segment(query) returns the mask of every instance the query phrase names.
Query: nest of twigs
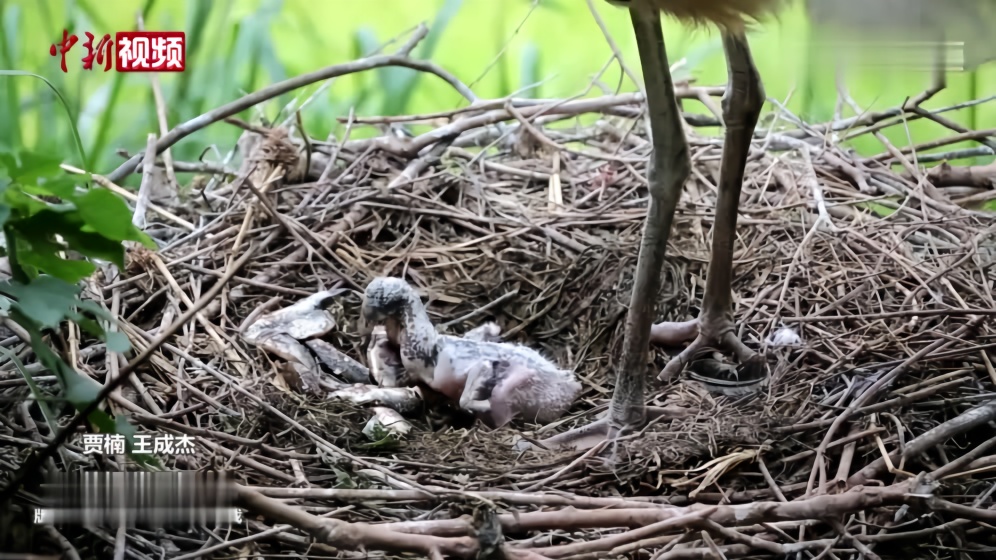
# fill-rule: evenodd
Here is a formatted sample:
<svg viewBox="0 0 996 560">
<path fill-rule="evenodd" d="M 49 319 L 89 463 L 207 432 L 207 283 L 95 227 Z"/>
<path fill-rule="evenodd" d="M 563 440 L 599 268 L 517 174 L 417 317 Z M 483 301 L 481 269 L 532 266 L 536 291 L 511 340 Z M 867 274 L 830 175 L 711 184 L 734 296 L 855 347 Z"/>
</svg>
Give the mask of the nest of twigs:
<svg viewBox="0 0 996 560">
<path fill-rule="evenodd" d="M 228 537 L 254 536 L 233 549 L 252 557 L 291 551 L 354 557 L 359 549 L 468 557 L 477 555 L 488 516 L 465 517 L 475 506 L 497 511 L 498 552 L 507 556 L 565 558 L 629 555 L 660 558 L 781 557 L 799 552 L 814 557 L 897 557 L 910 552 L 950 558 L 992 547 L 996 399 L 992 325 L 996 219 L 972 206 L 991 192 L 991 170 L 941 167 L 923 175 L 914 162 L 945 157 L 892 147 L 880 157 L 861 158 L 831 141 L 835 130 L 876 131 L 884 121 L 925 116 L 919 107 L 816 125 L 795 126 L 790 115 L 762 123 L 746 172 L 735 261 L 736 321 L 745 342 L 766 352 L 773 376 L 761 394 L 742 398 L 718 397 L 685 377 L 671 384 L 649 383 L 650 403 L 686 408 L 687 417 L 655 424 L 623 441 L 614 470 L 594 454 L 513 451 L 511 441 L 520 434 L 538 438 L 593 420 L 611 395 L 647 199 L 645 138 L 639 94 L 572 100 L 476 102 L 479 109 L 432 116 L 436 127 L 415 136 L 303 141 L 296 132 L 245 125 L 238 169 L 203 163 L 168 162 L 169 172 L 197 172 L 196 189 L 183 188 L 171 199 L 145 199 L 150 232 L 163 246 L 158 253 L 132 252 L 128 271 L 96 280 L 90 295 L 115 307 L 131 340 L 146 344 L 211 288 L 224 281 L 222 292 L 142 365 L 110 405 L 143 430 L 196 436 L 199 454 L 161 458 L 168 468 L 192 470 L 224 465 L 240 483 L 281 502 L 243 490 L 247 519 Z M 517 423 L 494 432 L 465 419 L 439 418 L 436 404 L 408 417 L 414 430 L 401 440 L 374 442 L 359 432 L 370 413 L 364 408 L 296 393 L 281 381 L 281 360 L 243 342 L 238 335 L 248 320 L 324 289 L 343 289 L 332 309 L 338 326 L 327 341 L 364 363 L 366 343 L 356 332 L 360 291 L 372 276 L 403 275 L 423 293 L 435 324 L 458 334 L 494 318 L 506 339 L 534 346 L 578 373 L 586 389 L 568 416 L 548 427 Z M 692 133 L 693 168 L 675 220 L 658 320 L 685 320 L 697 314 L 706 274 L 721 142 Z M 42 442 L 17 376 L 1 381 L 8 400 L 1 444 L 8 468 L 21 462 L 25 440 Z M 126 543 L 134 558 L 151 558 L 163 550 L 191 559 L 208 533 L 139 532 Z M 73 529 L 79 537 L 60 546 L 100 558 L 114 534 Z M 77 367 L 103 380 L 108 362 L 82 342 Z M 800 335 L 800 346 L 774 346 L 768 338 L 783 326 Z M 148 164 L 140 198 L 170 177 Z M 680 86 L 683 99 L 718 95 L 721 89 Z M 676 350 L 654 348 L 650 379 Z M 90 468 L 129 468 L 124 464 L 86 456 Z M 290 522 L 291 529 L 261 535 L 274 522 Z M 690 115 L 691 125 L 715 125 L 710 119 Z M 355 119 L 350 126 L 390 121 Z"/>
</svg>

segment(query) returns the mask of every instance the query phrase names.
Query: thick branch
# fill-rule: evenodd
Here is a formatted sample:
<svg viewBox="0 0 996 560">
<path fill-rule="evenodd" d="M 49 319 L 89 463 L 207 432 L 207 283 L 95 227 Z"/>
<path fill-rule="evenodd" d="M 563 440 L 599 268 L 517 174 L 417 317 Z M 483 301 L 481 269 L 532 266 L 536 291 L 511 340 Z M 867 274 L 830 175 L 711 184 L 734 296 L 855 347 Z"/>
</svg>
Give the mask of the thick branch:
<svg viewBox="0 0 996 560">
<path fill-rule="evenodd" d="M 979 407 L 969 410 L 954 418 L 935 427 L 916 438 L 907 444 L 901 455 L 897 452 L 890 454 L 890 459 L 894 464 L 898 463 L 900 456 L 907 461 L 920 455 L 929 449 L 941 444 L 951 438 L 996 419 L 996 399 Z M 847 483 L 852 486 L 862 485 L 878 476 L 886 467 L 885 457 L 881 457 L 850 477 Z"/>
<path fill-rule="evenodd" d="M 938 187 L 965 186 L 983 189 L 996 189 L 996 162 L 980 166 L 952 166 L 946 161 L 928 170 L 926 175 L 933 185 Z"/>
<path fill-rule="evenodd" d="M 319 542 L 347 550 L 355 550 L 360 547 L 399 552 L 418 552 L 428 555 L 439 553 L 465 558 L 473 558 L 477 551 L 476 539 L 465 537 L 450 538 L 413 534 L 407 534 L 391 530 L 382 525 L 372 525 L 364 523 L 350 523 L 339 520 L 314 516 L 300 509 L 283 503 L 242 486 L 236 486 L 236 501 L 239 506 L 280 523 L 286 523 L 308 533 Z"/>
</svg>

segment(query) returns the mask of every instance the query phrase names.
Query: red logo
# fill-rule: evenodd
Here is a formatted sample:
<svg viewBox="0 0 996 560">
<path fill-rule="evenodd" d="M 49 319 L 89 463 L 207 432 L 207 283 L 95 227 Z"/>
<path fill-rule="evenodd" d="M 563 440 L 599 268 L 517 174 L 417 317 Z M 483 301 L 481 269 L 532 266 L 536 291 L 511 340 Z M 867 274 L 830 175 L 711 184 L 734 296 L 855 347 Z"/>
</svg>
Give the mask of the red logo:
<svg viewBox="0 0 996 560">
<path fill-rule="evenodd" d="M 109 70 L 112 62 L 111 50 L 112 44 L 110 40 L 112 36 L 105 34 L 95 48 L 93 45 L 94 35 L 87 31 L 85 34 L 88 39 L 83 45 L 88 54 L 82 58 L 84 70 L 92 70 L 94 59 L 98 64 L 103 64 L 105 72 Z"/>
<path fill-rule="evenodd" d="M 91 32 L 84 32 L 87 38 L 82 46 L 87 52 L 82 58 L 83 70 L 92 70 L 95 62 L 98 66 L 102 65 L 105 72 L 110 70 L 112 59 L 118 72 L 181 72 L 185 70 L 185 33 L 180 31 L 168 32 L 118 32 L 112 43 L 110 34 L 106 34 L 94 45 L 96 37 Z M 49 51 L 52 57 L 60 56 L 60 68 L 64 73 L 68 72 L 66 56 L 80 38 L 64 29 L 62 40 L 50 46 Z"/>
<path fill-rule="evenodd" d="M 137 32 L 117 32 L 115 39 L 115 67 L 118 72 L 182 72 L 185 68 L 185 33 L 181 31 L 163 32 Z"/>
<path fill-rule="evenodd" d="M 78 37 L 74 34 L 70 35 L 64 28 L 62 41 L 57 44 L 51 44 L 49 51 L 51 56 L 61 55 L 61 70 L 65 73 L 68 71 L 66 63 L 66 55 L 70 50 L 78 41 Z"/>
</svg>

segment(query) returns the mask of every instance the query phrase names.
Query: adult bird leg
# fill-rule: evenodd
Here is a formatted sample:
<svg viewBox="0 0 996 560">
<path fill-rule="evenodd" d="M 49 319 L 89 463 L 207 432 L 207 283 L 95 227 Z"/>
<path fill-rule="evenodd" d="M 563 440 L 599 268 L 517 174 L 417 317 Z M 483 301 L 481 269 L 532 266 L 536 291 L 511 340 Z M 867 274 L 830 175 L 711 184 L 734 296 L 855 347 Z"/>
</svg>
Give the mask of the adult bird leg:
<svg viewBox="0 0 996 560">
<path fill-rule="evenodd" d="M 751 379 L 760 378 L 765 372 L 766 364 L 762 356 L 747 347 L 734 333 L 732 283 L 733 255 L 740 195 L 750 143 L 764 100 L 763 87 L 743 32 L 723 31 L 723 41 L 729 72 L 729 84 L 723 99 L 723 107 L 726 130 L 720 173 L 711 254 L 701 312 L 698 319 L 699 333 L 684 351 L 670 360 L 658 377 L 662 380 L 674 378 L 699 352 L 708 348 L 725 351 L 734 355 L 741 364 L 741 372 Z"/>
<path fill-rule="evenodd" d="M 638 258 L 630 305 L 626 319 L 621 360 L 616 370 L 616 383 L 607 417 L 577 429 L 549 438 L 540 443 L 547 447 L 562 447 L 591 448 L 607 438 L 614 441 L 621 433 L 640 428 L 646 423 L 648 415 L 659 415 L 664 411 L 644 406 L 649 346 L 656 299 L 661 285 L 665 252 L 676 208 L 685 182 L 691 171 L 690 156 L 667 59 L 659 11 L 644 0 L 631 0 L 630 11 L 644 77 L 652 140 L 652 154 L 648 168 L 649 202 Z"/>
</svg>

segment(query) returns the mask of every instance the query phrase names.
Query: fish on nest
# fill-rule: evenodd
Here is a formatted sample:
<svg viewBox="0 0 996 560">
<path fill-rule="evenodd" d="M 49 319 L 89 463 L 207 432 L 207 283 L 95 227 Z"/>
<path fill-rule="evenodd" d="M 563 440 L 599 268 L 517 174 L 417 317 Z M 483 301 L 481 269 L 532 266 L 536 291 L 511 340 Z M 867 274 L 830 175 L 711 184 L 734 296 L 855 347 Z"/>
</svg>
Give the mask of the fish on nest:
<svg viewBox="0 0 996 560">
<path fill-rule="evenodd" d="M 398 345 L 402 364 L 408 374 L 476 415 L 492 427 L 499 427 L 518 417 L 541 424 L 557 419 L 570 408 L 582 388 L 574 373 L 560 368 L 538 352 L 528 347 L 495 340 L 496 325 L 484 325 L 462 337 L 439 334 L 435 329 L 417 292 L 403 279 L 392 277 L 379 277 L 370 282 L 365 291 L 361 312 L 363 326 L 384 322 L 389 338 Z"/>
</svg>

